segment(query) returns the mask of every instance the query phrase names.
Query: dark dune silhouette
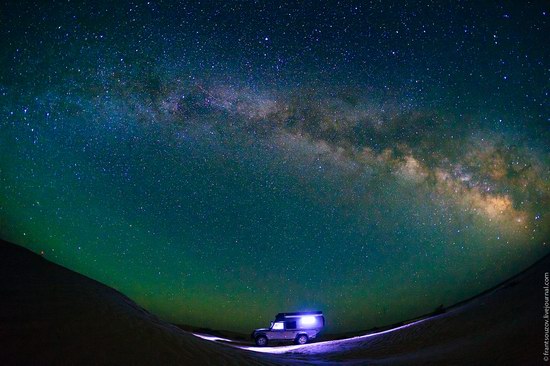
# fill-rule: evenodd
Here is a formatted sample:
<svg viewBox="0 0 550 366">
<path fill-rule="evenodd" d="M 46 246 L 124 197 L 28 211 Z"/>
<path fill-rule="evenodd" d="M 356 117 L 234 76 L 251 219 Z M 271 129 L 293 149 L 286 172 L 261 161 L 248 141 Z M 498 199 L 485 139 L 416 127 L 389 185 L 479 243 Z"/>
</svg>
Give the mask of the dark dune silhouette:
<svg viewBox="0 0 550 366">
<path fill-rule="evenodd" d="M 0 365 L 38 364 L 45 365 L 78 365 L 95 364 L 142 365 L 158 364 L 177 365 L 240 365 L 337 364 L 360 365 L 536 365 L 542 363 L 543 341 L 543 286 L 544 272 L 550 268 L 550 255 L 544 258 L 522 273 L 477 297 L 417 322 L 409 323 L 398 329 L 346 339 L 321 342 L 300 346 L 268 347 L 261 349 L 236 343 L 214 341 L 201 338 L 157 318 L 114 289 L 48 261 L 24 248 L 0 241 Z"/>
</svg>

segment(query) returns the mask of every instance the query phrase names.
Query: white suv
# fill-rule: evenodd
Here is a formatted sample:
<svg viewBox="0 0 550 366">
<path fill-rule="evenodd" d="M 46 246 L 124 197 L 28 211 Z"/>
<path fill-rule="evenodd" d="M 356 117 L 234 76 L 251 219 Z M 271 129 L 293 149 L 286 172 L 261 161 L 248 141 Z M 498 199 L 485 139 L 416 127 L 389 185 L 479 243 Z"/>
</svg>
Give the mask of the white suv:
<svg viewBox="0 0 550 366">
<path fill-rule="evenodd" d="M 292 341 L 297 344 L 306 344 L 310 339 L 314 339 L 325 325 L 325 320 L 322 311 L 314 311 L 312 312 L 304 312 L 282 313 L 277 314 L 274 321 L 272 321 L 269 328 L 261 328 L 254 330 L 251 336 L 255 341 L 257 346 L 266 346 L 269 341 Z"/>
</svg>

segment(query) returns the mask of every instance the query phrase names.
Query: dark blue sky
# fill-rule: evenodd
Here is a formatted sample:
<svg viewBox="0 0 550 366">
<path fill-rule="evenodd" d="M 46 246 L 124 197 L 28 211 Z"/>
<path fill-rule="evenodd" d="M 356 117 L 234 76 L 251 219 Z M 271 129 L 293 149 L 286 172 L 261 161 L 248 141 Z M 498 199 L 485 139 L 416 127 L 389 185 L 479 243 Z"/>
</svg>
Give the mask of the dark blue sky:
<svg viewBox="0 0 550 366">
<path fill-rule="evenodd" d="M 548 6 L 542 2 L 503 3 L 489 2 L 191 2 L 63 2 L 47 4 L 28 2 L 3 4 L 0 15 L 3 52 L 0 58 L 0 236 L 37 251 L 48 258 L 115 287 L 155 313 L 174 322 L 245 331 L 267 322 L 276 312 L 322 309 L 333 331 L 360 329 L 402 320 L 466 298 L 514 274 L 548 252 L 549 203 L 548 66 Z"/>
</svg>

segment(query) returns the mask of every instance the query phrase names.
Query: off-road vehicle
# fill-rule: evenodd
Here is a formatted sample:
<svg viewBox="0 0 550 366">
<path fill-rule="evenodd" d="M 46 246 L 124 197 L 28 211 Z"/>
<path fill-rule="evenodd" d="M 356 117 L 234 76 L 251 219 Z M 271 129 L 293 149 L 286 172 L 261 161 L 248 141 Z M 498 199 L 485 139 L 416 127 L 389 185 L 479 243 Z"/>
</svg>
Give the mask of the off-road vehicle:
<svg viewBox="0 0 550 366">
<path fill-rule="evenodd" d="M 255 341 L 257 346 L 266 346 L 271 341 L 292 341 L 297 344 L 305 344 L 310 340 L 315 338 L 325 324 L 325 319 L 321 311 L 313 311 L 309 312 L 301 312 L 281 313 L 277 314 L 274 321 L 272 321 L 269 328 L 261 328 L 254 330 L 251 336 Z"/>
</svg>

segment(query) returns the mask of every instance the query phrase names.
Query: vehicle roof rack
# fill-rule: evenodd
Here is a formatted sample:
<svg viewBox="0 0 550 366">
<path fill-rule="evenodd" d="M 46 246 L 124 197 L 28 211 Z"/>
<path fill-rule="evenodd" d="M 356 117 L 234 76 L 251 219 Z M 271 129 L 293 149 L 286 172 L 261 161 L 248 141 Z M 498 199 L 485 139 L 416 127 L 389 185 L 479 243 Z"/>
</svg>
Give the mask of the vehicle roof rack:
<svg viewBox="0 0 550 366">
<path fill-rule="evenodd" d="M 286 318 L 290 318 L 303 316 L 307 315 L 314 316 L 323 316 L 323 312 L 321 311 L 306 311 L 304 312 L 298 312 L 278 313 L 276 316 L 275 320 L 277 321 L 282 320 Z"/>
</svg>

